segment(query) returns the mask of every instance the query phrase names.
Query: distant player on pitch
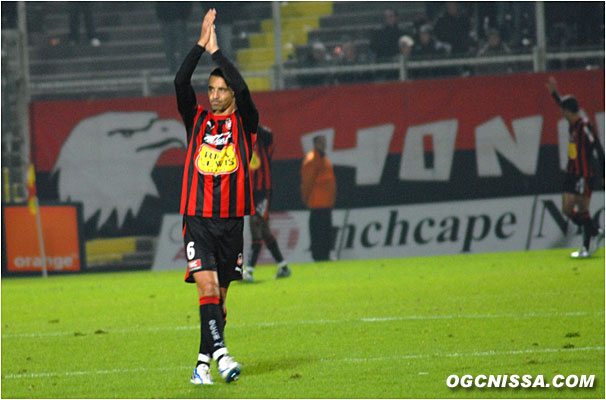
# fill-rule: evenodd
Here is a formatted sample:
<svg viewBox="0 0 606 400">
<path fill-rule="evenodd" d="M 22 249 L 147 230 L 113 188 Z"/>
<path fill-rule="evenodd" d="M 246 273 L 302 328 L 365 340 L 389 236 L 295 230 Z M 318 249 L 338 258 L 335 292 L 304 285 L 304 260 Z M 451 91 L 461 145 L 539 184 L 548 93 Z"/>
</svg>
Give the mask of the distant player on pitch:
<svg viewBox="0 0 606 400">
<path fill-rule="evenodd" d="M 230 281 L 242 279 L 243 217 L 254 213 L 249 163 L 251 158 L 259 119 L 258 112 L 245 81 L 232 63 L 222 53 L 218 46 L 214 23 L 217 12 L 211 8 L 204 17 L 199 40 L 186 57 L 174 80 L 179 112 L 185 124 L 188 146 L 184 169 L 180 211 L 183 216 L 183 234 L 188 266 L 185 281 L 197 284 L 201 325 L 201 338 L 197 363 L 190 381 L 195 385 L 212 384 L 210 364 L 213 359 L 217 361 L 220 374 L 228 383 L 239 378 L 241 366 L 231 358 L 226 348 L 223 335 L 226 315 L 226 297 Z M 204 51 L 208 52 L 217 66 L 209 75 L 208 95 L 211 111 L 197 104 L 196 96 L 191 83 L 191 77 Z"/>
<path fill-rule="evenodd" d="M 563 212 L 577 225 L 583 228 L 583 243 L 581 249 L 570 254 L 572 258 L 588 258 L 595 251 L 604 237 L 604 230 L 600 227 L 598 222 L 593 220 L 589 213 L 589 206 L 593 187 L 599 170 L 604 168 L 604 151 L 595 128 L 590 122 L 579 113 L 579 105 L 577 99 L 570 94 L 560 98 L 557 88 L 557 81 L 551 76 L 546 85 L 550 93 L 558 105 L 562 109 L 562 113 L 569 123 L 568 161 L 563 190 L 563 200 L 562 204 Z M 601 184 L 604 185 L 604 177 L 602 176 Z"/>
<path fill-rule="evenodd" d="M 248 261 L 243 273 L 243 279 L 249 282 L 253 282 L 253 276 L 254 270 L 263 242 L 264 242 L 278 265 L 278 270 L 276 274 L 276 279 L 287 277 L 291 275 L 291 271 L 283 257 L 276 240 L 269 227 L 269 211 L 271 199 L 272 184 L 271 173 L 271 162 L 273 154 L 273 132 L 269 129 L 259 124 L 257 132 L 257 139 L 253 152 L 253 157 L 250 163 L 250 167 L 252 172 L 253 194 L 255 209 L 255 214 L 250 216 L 249 222 L 252 239 L 251 250 Z"/>
</svg>

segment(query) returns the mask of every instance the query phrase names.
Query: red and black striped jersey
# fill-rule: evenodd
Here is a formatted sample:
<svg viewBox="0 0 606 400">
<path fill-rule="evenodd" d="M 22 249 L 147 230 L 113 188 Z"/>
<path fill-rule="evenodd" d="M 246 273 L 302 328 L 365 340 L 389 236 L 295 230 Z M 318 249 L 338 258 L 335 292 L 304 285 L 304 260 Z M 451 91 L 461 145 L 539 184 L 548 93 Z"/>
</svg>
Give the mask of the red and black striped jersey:
<svg viewBox="0 0 606 400">
<path fill-rule="evenodd" d="M 574 124 L 570 124 L 569 129 L 568 159 L 567 172 L 574 175 L 589 177 L 596 175 L 596 168 L 599 161 L 604 162 L 604 153 L 595 129 L 591 123 L 585 118 L 580 118 Z"/>
<path fill-rule="evenodd" d="M 272 186 L 271 171 L 271 162 L 273 154 L 273 132 L 260 124 L 257 130 L 257 139 L 253 151 L 253 156 L 250 165 L 252 176 L 253 192 L 257 193 L 270 191 Z"/>
<path fill-rule="evenodd" d="M 593 125 L 586 118 L 582 117 L 577 113 L 579 117 L 575 122 L 569 124 L 568 162 L 566 169 L 567 173 L 578 176 L 590 177 L 596 176 L 599 168 L 603 171 L 605 161 L 604 150 L 602 146 L 598 135 Z M 556 89 L 551 94 L 553 98 L 560 108 L 563 108 L 563 101 Z"/>
<path fill-rule="evenodd" d="M 245 82 L 234 66 L 219 50 L 211 56 L 221 69 L 227 83 L 234 91 L 237 108 L 235 112 L 226 116 L 218 116 L 198 105 L 191 83 L 191 77 L 204 49 L 196 45 L 187 56 L 175 79 L 178 107 L 187 131 L 188 146 L 184 169 L 180 209 L 180 214 L 219 218 L 240 217 L 254 213 L 252 194 L 251 172 L 249 164 L 256 138 L 256 131 L 258 123 L 258 113 Z"/>
</svg>

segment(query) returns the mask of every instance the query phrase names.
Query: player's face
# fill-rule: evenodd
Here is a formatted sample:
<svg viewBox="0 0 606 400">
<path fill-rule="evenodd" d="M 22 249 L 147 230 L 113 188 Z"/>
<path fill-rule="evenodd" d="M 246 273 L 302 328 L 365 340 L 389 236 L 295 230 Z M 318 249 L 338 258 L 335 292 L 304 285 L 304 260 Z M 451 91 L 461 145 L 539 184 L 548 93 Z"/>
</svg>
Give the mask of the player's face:
<svg viewBox="0 0 606 400">
<path fill-rule="evenodd" d="M 210 76 L 209 80 L 208 93 L 210 105 L 212 110 L 215 115 L 225 115 L 230 114 L 234 111 L 235 99 L 234 92 L 227 85 L 223 78 L 216 76 Z"/>
<path fill-rule="evenodd" d="M 576 114 L 568 110 L 563 110 L 562 112 L 564 117 L 569 121 L 575 121 Z"/>
</svg>

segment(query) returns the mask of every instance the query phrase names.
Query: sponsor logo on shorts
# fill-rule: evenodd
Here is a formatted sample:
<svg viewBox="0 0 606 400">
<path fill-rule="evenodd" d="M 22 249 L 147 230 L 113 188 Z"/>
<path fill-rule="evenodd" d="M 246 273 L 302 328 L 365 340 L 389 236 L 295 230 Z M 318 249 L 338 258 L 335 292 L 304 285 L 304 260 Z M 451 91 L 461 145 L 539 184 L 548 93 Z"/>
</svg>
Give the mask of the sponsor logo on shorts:
<svg viewBox="0 0 606 400">
<path fill-rule="evenodd" d="M 239 253 L 237 261 L 237 264 L 240 268 L 243 264 L 243 254 L 241 253 Z"/>
<path fill-rule="evenodd" d="M 188 266 L 189 270 L 193 270 L 201 268 L 201 260 L 199 259 L 198 259 L 188 262 Z"/>
</svg>

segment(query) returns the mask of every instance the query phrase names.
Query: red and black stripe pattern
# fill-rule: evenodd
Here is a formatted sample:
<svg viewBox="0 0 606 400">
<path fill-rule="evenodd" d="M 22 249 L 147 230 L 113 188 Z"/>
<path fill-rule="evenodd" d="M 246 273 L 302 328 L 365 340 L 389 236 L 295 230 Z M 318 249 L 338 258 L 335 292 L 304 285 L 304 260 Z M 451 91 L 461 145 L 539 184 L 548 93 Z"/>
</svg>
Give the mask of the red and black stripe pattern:
<svg viewBox="0 0 606 400">
<path fill-rule="evenodd" d="M 252 134 L 247 135 L 243 127 L 241 116 L 237 110 L 228 116 L 216 116 L 201 107 L 197 106 L 191 135 L 190 135 L 184 171 L 180 210 L 181 214 L 217 218 L 240 217 L 253 214 L 251 174 L 249 165 L 256 135 Z"/>
<path fill-rule="evenodd" d="M 271 171 L 271 161 L 273 153 L 273 133 L 263 126 L 259 126 L 257 134 L 257 140 L 254 147 L 254 151 L 253 162 L 251 162 L 251 166 L 253 189 L 254 192 L 266 192 L 270 191 L 272 186 Z"/>
<path fill-rule="evenodd" d="M 586 118 L 580 118 L 575 123 L 570 125 L 569 132 L 569 144 L 567 172 L 576 176 L 591 177 L 595 176 L 596 172 L 596 165 L 600 157 L 600 151 L 603 152 L 602 148 L 595 130 L 592 124 Z"/>
</svg>

